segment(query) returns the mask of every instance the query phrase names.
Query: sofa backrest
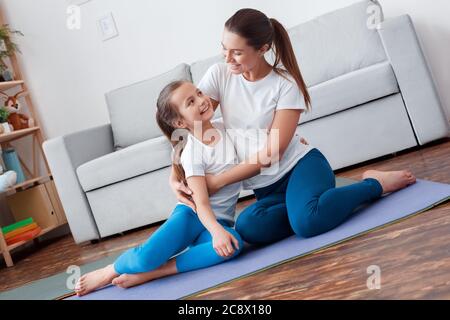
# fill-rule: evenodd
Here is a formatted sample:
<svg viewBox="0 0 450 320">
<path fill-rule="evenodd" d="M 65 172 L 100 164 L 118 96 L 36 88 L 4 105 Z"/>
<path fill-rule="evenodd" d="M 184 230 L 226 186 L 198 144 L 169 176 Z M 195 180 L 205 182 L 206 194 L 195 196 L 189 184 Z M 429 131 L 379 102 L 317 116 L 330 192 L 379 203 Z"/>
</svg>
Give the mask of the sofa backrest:
<svg viewBox="0 0 450 320">
<path fill-rule="evenodd" d="M 359 69 L 367 67 L 386 60 L 387 58 L 377 30 L 373 28 L 369 28 L 367 24 L 372 13 L 369 9 L 379 3 L 375 0 L 365 0 L 323 15 L 309 21 L 290 28 L 288 32 L 303 76 L 308 87 L 313 86 Z M 155 116 L 156 101 L 160 91 L 170 81 L 178 79 L 185 79 L 190 80 L 197 84 L 211 65 L 224 61 L 223 56 L 219 54 L 212 57 L 194 62 L 190 66 L 182 63 L 172 70 L 156 77 L 109 92 L 106 96 L 116 149 L 120 148 L 163 135 L 155 121 Z M 267 58 L 269 62 L 273 62 L 272 54 L 268 53 Z M 221 117 L 220 112 L 216 112 L 215 118 Z"/>
<path fill-rule="evenodd" d="M 373 1 L 365 0 L 318 17 L 314 19 L 296 26 L 288 30 L 299 65 L 307 86 L 312 86 L 359 69 L 373 65 L 387 59 L 379 34 L 375 28 L 369 28 L 367 24 L 371 17 L 370 6 L 374 5 Z"/>
<path fill-rule="evenodd" d="M 365 0 L 334 11 L 288 29 L 289 35 L 304 79 L 308 87 L 318 84 L 350 72 L 376 64 L 387 59 L 382 43 L 377 30 L 368 28 L 367 24 L 373 13 L 370 9 L 375 4 L 379 6 L 377 1 Z M 197 84 L 210 66 L 224 59 L 221 54 L 195 62 L 191 66 L 192 81 Z M 273 55 L 269 52 L 266 56 L 269 63 L 273 63 Z M 379 8 L 382 17 L 381 6 Z"/>
<path fill-rule="evenodd" d="M 191 74 L 193 83 L 197 86 L 204 74 L 205 74 L 209 67 L 217 63 L 226 61 L 225 60 L 223 54 L 219 54 L 212 57 L 205 59 L 197 61 L 191 64 L 190 69 Z"/>
<path fill-rule="evenodd" d="M 132 84 L 112 91 L 105 94 L 107 104 L 114 138 L 114 146 L 116 150 L 150 139 L 161 136 L 162 133 L 157 124 L 155 116 L 156 110 L 156 103 L 160 92 L 166 85 L 175 80 L 187 80 L 192 81 L 188 64 L 180 64 L 170 71 L 147 80 Z"/>
</svg>

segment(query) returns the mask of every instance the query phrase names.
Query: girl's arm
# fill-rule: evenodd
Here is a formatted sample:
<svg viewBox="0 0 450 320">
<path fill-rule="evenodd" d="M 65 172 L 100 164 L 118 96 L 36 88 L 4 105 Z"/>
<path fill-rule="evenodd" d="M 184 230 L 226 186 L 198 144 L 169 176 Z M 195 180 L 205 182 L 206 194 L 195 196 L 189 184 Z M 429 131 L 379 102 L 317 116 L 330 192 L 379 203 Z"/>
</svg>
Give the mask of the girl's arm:
<svg viewBox="0 0 450 320">
<path fill-rule="evenodd" d="M 292 109 L 283 109 L 275 112 L 274 118 L 268 136 L 267 142 L 265 147 L 242 162 L 229 170 L 217 175 L 206 175 L 209 194 L 213 194 L 223 187 L 227 185 L 241 181 L 250 178 L 259 174 L 262 168 L 269 167 L 280 160 L 293 137 L 299 121 L 302 110 Z"/>
<path fill-rule="evenodd" d="M 218 254 L 225 257 L 234 254 L 233 242 L 237 250 L 239 248 L 239 244 L 236 238 L 226 230 L 224 228 L 217 220 L 210 205 L 205 176 L 193 176 L 186 179 L 189 187 L 193 192 L 193 196 L 192 196 L 196 206 L 196 212 L 201 222 L 210 233 L 213 239 L 213 246 Z"/>
</svg>

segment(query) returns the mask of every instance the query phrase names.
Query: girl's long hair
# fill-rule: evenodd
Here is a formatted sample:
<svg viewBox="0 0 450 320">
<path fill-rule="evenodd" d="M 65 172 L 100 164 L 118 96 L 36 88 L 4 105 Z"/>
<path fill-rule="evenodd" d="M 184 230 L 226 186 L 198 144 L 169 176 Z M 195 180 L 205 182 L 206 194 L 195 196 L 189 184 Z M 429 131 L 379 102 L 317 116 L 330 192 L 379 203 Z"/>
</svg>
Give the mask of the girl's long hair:
<svg viewBox="0 0 450 320">
<path fill-rule="evenodd" d="M 225 26 L 227 30 L 240 36 L 247 40 L 247 44 L 257 50 L 261 49 L 265 44 L 269 44 L 269 49 L 272 48 L 275 54 L 275 60 L 273 66 L 274 71 L 284 77 L 286 72 L 293 77 L 300 91 L 302 92 L 307 110 L 311 110 L 311 100 L 305 83 L 301 74 L 300 69 L 295 56 L 290 39 L 286 30 L 279 21 L 273 18 L 269 18 L 263 13 L 257 10 L 247 8 L 239 10 L 231 17 L 226 21 Z M 279 68 L 280 61 L 285 69 Z"/>
<path fill-rule="evenodd" d="M 180 158 L 186 143 L 186 135 L 180 136 L 181 140 L 175 139 L 174 132 L 178 129 L 174 125 L 175 121 L 181 118 L 181 117 L 178 111 L 178 107 L 171 102 L 173 92 L 186 82 L 184 79 L 179 81 L 174 81 L 165 86 L 159 95 L 157 102 L 156 121 L 161 130 L 171 143 L 174 149 L 172 155 L 172 165 L 179 181 L 181 181 L 186 184 L 185 172 L 180 163 Z"/>
</svg>

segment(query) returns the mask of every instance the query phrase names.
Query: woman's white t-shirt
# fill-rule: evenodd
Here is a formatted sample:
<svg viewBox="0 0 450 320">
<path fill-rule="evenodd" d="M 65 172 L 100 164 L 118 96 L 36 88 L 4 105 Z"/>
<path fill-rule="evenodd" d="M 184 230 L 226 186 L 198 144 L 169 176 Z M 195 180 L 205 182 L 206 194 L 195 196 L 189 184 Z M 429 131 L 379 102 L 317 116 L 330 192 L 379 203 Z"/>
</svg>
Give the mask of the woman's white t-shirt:
<svg viewBox="0 0 450 320">
<path fill-rule="evenodd" d="M 219 174 L 227 170 L 236 165 L 238 161 L 233 143 L 227 135 L 223 124 L 220 120 L 216 120 L 211 123 L 220 135 L 218 141 L 212 146 L 205 144 L 189 133 L 187 137 L 187 141 L 180 158 L 180 162 L 185 172 L 185 177 L 200 176 L 204 176 L 207 174 Z M 231 184 L 222 188 L 216 193 L 209 197 L 211 208 L 218 219 L 224 219 L 233 223 L 234 225 L 235 208 L 242 186 L 242 182 Z"/>
<path fill-rule="evenodd" d="M 276 111 L 284 109 L 306 109 L 304 99 L 294 79 L 289 75 L 285 78 L 272 70 L 267 76 L 257 81 L 249 81 L 241 74 L 237 75 L 230 72 L 226 63 L 217 63 L 209 68 L 197 87 L 213 99 L 219 102 L 224 124 L 229 135 L 232 139 L 240 162 L 261 150 L 266 144 L 268 130 L 271 126 Z M 302 144 L 299 136 L 295 134 L 280 161 L 262 170 L 260 174 L 243 181 L 243 188 L 248 189 L 258 189 L 273 184 L 294 167 L 297 162 L 314 147 Z"/>
</svg>

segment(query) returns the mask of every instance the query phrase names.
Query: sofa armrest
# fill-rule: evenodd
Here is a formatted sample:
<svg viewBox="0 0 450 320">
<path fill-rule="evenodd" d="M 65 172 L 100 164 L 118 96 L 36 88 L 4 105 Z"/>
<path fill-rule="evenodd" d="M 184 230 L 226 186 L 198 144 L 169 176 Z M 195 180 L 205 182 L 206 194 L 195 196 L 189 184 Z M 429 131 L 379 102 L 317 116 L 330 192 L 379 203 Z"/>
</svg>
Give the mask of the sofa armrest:
<svg viewBox="0 0 450 320">
<path fill-rule="evenodd" d="M 43 148 L 59 195 L 74 239 L 76 243 L 100 238 L 98 230 L 85 194 L 78 180 L 76 172 L 77 167 L 84 163 L 114 151 L 113 146 L 113 138 L 111 125 L 107 124 L 48 140 L 43 143 Z"/>
<path fill-rule="evenodd" d="M 443 109 L 429 68 L 415 31 L 413 23 L 409 15 L 403 15 L 398 17 L 386 20 L 380 24 L 378 30 L 387 55 L 393 68 L 395 74 L 399 85 L 411 123 L 419 144 L 422 145 L 433 140 L 448 136 L 449 130 L 447 118 Z"/>
</svg>

